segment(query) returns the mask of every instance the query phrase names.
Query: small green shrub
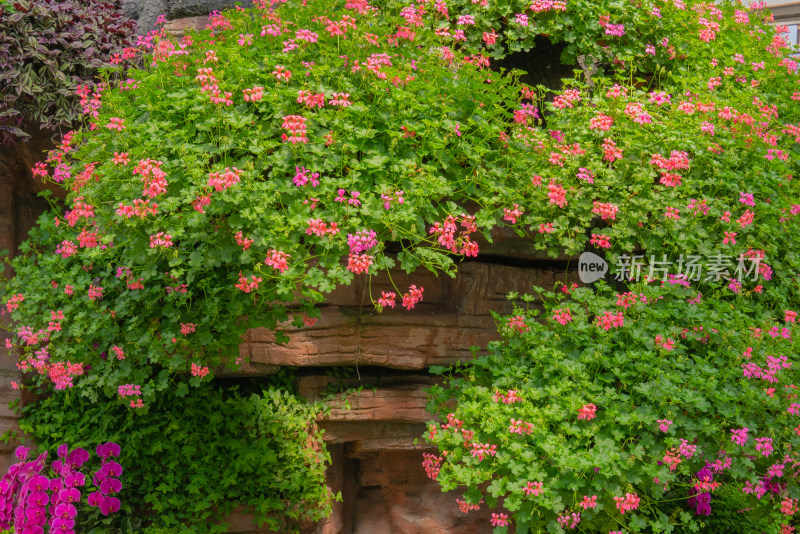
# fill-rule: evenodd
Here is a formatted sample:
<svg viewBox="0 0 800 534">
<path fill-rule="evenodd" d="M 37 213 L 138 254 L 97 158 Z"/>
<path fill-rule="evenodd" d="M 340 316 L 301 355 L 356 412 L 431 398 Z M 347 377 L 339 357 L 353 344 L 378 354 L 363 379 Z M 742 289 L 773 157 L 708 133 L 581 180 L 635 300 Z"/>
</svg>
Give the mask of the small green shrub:
<svg viewBox="0 0 800 534">
<path fill-rule="evenodd" d="M 123 489 L 119 495 L 122 505 L 117 518 L 106 520 L 97 513 L 87 515 L 86 525 L 120 528 L 128 523 L 139 532 L 227 532 L 226 516 L 239 505 L 253 513 L 258 523 L 280 532 L 291 532 L 302 522 L 316 520 L 329 515 L 332 496 L 326 488 L 324 474 L 330 459 L 321 440 L 313 431 L 315 415 L 321 408 L 298 399 L 283 389 L 271 388 L 247 394 L 236 387 L 209 384 L 180 397 L 170 390 L 160 394 L 145 413 L 110 402 L 92 403 L 72 393 L 55 395 L 26 407 L 21 427 L 41 450 L 52 450 L 65 441 L 90 448 L 107 439 L 117 440 L 122 451 L 118 462 L 124 466 Z"/>
</svg>

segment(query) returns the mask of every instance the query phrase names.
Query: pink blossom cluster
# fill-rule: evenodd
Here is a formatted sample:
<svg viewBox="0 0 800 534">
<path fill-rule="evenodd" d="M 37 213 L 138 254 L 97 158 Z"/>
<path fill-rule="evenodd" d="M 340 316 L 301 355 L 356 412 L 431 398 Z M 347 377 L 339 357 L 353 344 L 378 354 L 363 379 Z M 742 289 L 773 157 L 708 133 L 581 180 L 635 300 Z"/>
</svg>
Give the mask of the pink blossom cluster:
<svg viewBox="0 0 800 534">
<path fill-rule="evenodd" d="M 611 248 L 610 238 L 608 236 L 601 234 L 596 234 L 592 233 L 591 235 L 590 244 L 596 247 L 601 248 Z"/>
<path fill-rule="evenodd" d="M 196 331 L 196 327 L 197 325 L 193 323 L 181 323 L 181 334 L 185 336 Z"/>
<path fill-rule="evenodd" d="M 763 480 L 759 480 L 754 486 L 750 481 L 746 481 L 744 486 L 742 488 L 742 492 L 746 494 L 755 494 L 759 501 L 767 491 L 767 489 L 764 484 Z"/>
<path fill-rule="evenodd" d="M 348 261 L 347 270 L 356 274 L 361 274 L 369 271 L 369 267 L 374 263 L 374 256 L 365 254 L 356 254 L 350 253 L 348 256 Z"/>
<path fill-rule="evenodd" d="M 377 301 L 380 306 L 385 308 L 386 307 L 394 308 L 396 304 L 396 292 L 390 292 L 382 291 L 381 296 Z"/>
<path fill-rule="evenodd" d="M 59 331 L 61 330 L 61 321 L 64 320 L 64 316 L 63 311 L 59 310 L 57 311 L 51 311 L 51 319 L 48 323 L 48 328 L 46 329 L 50 332 Z"/>
<path fill-rule="evenodd" d="M 344 14 L 339 21 L 333 21 L 324 16 L 315 18 L 314 20 L 325 24 L 325 28 L 331 37 L 341 36 L 345 36 L 350 28 L 356 28 L 357 26 L 354 18 Z"/>
<path fill-rule="evenodd" d="M 76 93 L 80 98 L 80 106 L 81 104 L 83 114 L 98 118 L 101 105 L 101 97 L 104 87 L 102 84 L 97 86 L 93 93 L 88 85 L 79 85 L 76 89 Z"/>
<path fill-rule="evenodd" d="M 601 131 L 608 131 L 614 123 L 613 118 L 603 113 L 599 113 L 598 115 L 590 120 L 590 124 L 589 129 L 597 129 Z"/>
<path fill-rule="evenodd" d="M 361 230 L 353 234 L 348 234 L 347 241 L 351 254 L 358 254 L 369 251 L 378 245 L 378 242 L 376 238 L 377 234 L 374 230 Z"/>
<path fill-rule="evenodd" d="M 321 219 L 309 219 L 306 234 L 311 235 L 315 235 L 319 237 L 330 236 L 337 235 L 340 231 L 336 222 L 331 222 L 330 226 Z"/>
<path fill-rule="evenodd" d="M 418 287 L 412 284 L 409 288 L 408 292 L 403 294 L 402 300 L 402 304 L 405 308 L 409 310 L 414 308 L 416 304 L 423 300 L 423 295 L 424 287 Z"/>
<path fill-rule="evenodd" d="M 78 219 L 83 218 L 90 219 L 95 217 L 94 207 L 83 201 L 84 199 L 81 195 L 73 201 L 73 206 L 71 210 L 65 213 L 65 217 L 70 227 L 74 227 L 77 223 Z"/>
<path fill-rule="evenodd" d="M 614 327 L 620 327 L 624 326 L 624 316 L 622 312 L 617 312 L 613 314 L 611 312 L 605 311 L 602 316 L 597 316 L 595 320 L 598 326 L 599 327 L 607 331 Z"/>
<path fill-rule="evenodd" d="M 564 308 L 560 309 L 553 310 L 553 315 L 552 319 L 562 325 L 566 325 L 571 322 L 573 318 L 571 314 L 571 310 L 568 308 Z"/>
<path fill-rule="evenodd" d="M 501 527 L 508 526 L 510 523 L 508 514 L 503 513 L 492 513 L 490 521 L 491 524 L 496 527 Z"/>
<path fill-rule="evenodd" d="M 578 411 L 578 420 L 590 420 L 596 417 L 596 413 L 597 407 L 593 404 L 584 404 Z"/>
<path fill-rule="evenodd" d="M 390 56 L 384 53 L 374 53 L 367 58 L 366 66 L 366 70 L 373 73 L 374 75 L 380 79 L 387 79 L 387 74 L 380 69 L 386 66 L 393 66 Z"/>
<path fill-rule="evenodd" d="M 577 178 L 588 183 L 593 184 L 594 182 L 594 174 L 588 169 L 581 166 L 576 174 Z"/>
<path fill-rule="evenodd" d="M 159 232 L 155 234 L 150 236 L 150 248 L 154 248 L 159 247 L 169 248 L 173 246 L 172 235 L 168 234 L 164 232 Z"/>
<path fill-rule="evenodd" d="M 193 362 L 191 365 L 191 376 L 198 377 L 202 378 L 209 374 L 209 368 L 206 366 L 200 366 Z"/>
<path fill-rule="evenodd" d="M 533 424 L 525 421 L 519 420 L 512 418 L 510 421 L 510 425 L 507 430 L 511 433 L 524 434 L 530 434 L 533 429 Z"/>
<path fill-rule="evenodd" d="M 341 188 L 337 190 L 337 196 L 335 199 L 336 202 L 345 203 L 356 206 L 360 206 L 362 201 L 358 200 L 361 192 L 353 190 L 349 192 L 345 189 Z M 348 194 L 351 198 L 346 198 Z"/>
<path fill-rule="evenodd" d="M 428 233 L 436 235 L 439 244 L 452 252 L 475 257 L 478 253 L 478 244 L 470 239 L 470 235 L 476 231 L 475 216 L 463 214 L 458 217 L 450 215 L 445 219 L 444 224 L 436 221 Z M 460 234 L 456 239 L 457 225 L 459 221 L 463 229 Z"/>
<path fill-rule="evenodd" d="M 669 428 L 673 423 L 673 421 L 666 419 L 661 419 L 656 421 L 659 425 L 659 427 L 660 431 L 665 433 L 668 432 Z"/>
<path fill-rule="evenodd" d="M 616 143 L 612 140 L 605 137 L 602 146 L 604 153 L 604 160 L 610 163 L 612 163 L 618 159 L 623 159 L 623 151 L 617 147 Z"/>
<path fill-rule="evenodd" d="M 292 256 L 282 251 L 279 251 L 275 249 L 270 249 L 265 260 L 265 264 L 282 273 L 289 269 L 288 261 Z"/>
<path fill-rule="evenodd" d="M 603 203 L 598 201 L 594 201 L 593 206 L 592 213 L 600 215 L 603 220 L 615 220 L 619 209 L 617 205 L 610 203 Z"/>
<path fill-rule="evenodd" d="M 660 106 L 671 103 L 671 95 L 668 94 L 662 91 L 652 91 L 649 95 L 649 102 L 658 106 Z"/>
<path fill-rule="evenodd" d="M 137 217 L 144 218 L 149 215 L 154 215 L 158 213 L 158 204 L 156 203 L 150 204 L 150 199 L 134 199 L 132 207 L 120 202 L 116 210 L 116 214 L 122 217 L 130 218 L 135 216 Z"/>
<path fill-rule="evenodd" d="M 512 208 L 504 208 L 504 215 L 503 219 L 512 224 L 516 224 L 518 220 L 522 215 L 522 211 L 519 205 L 515 203 Z"/>
<path fill-rule="evenodd" d="M 79 470 L 84 463 L 89 460 L 89 452 L 79 448 L 69 451 L 68 445 L 64 444 L 57 448 L 58 459 L 49 466 L 57 475 L 51 479 L 41 474 L 45 467 L 46 452 L 34 460 L 26 462 L 29 452 L 27 447 L 17 447 L 15 454 L 22 463 L 11 466 L 0 482 L 0 529 L 10 529 L 24 533 L 57 532 L 64 534 L 74 534 L 76 523 L 77 509 L 75 505 L 81 501 L 81 492 L 79 488 L 86 484 L 86 476 Z M 122 488 L 117 479 L 117 484 L 103 486 L 102 481 L 98 480 L 94 483 L 100 488 L 107 488 L 109 493 L 118 491 Z M 119 509 L 119 501 L 115 499 L 109 505 L 102 508 L 101 512 L 106 515 Z M 89 504 L 92 505 L 93 494 L 89 494 Z M 121 467 L 114 472 L 122 473 Z M 104 444 L 117 446 L 117 456 L 119 447 L 115 444 Z"/>
<path fill-rule="evenodd" d="M 282 117 L 282 128 L 288 131 L 288 136 L 287 133 L 282 134 L 281 138 L 283 142 L 289 142 L 293 144 L 304 143 L 308 143 L 306 119 L 305 117 L 298 115 L 289 115 Z"/>
<path fill-rule="evenodd" d="M 100 246 L 98 241 L 99 233 L 95 231 L 96 232 L 91 232 L 84 227 L 78 236 L 78 246 L 84 248 L 94 248 Z"/>
<path fill-rule="evenodd" d="M 352 105 L 352 102 L 348 99 L 350 99 L 350 93 L 334 92 L 329 102 L 330 106 L 344 107 L 342 108 Z"/>
<path fill-rule="evenodd" d="M 575 529 L 580 522 L 581 518 L 580 513 L 576 512 L 566 513 L 558 516 L 557 521 L 562 528 L 566 530 L 571 530 Z"/>
<path fill-rule="evenodd" d="M 480 461 L 489 456 L 495 456 L 497 452 L 497 445 L 492 444 L 488 443 L 472 443 L 472 449 L 470 452 L 473 457 L 477 457 L 479 462 Z"/>
<path fill-rule="evenodd" d="M 83 375 L 85 371 L 85 366 L 81 363 L 74 363 L 68 362 L 55 362 L 46 366 L 48 377 L 54 384 L 55 389 L 61 390 L 73 387 L 73 381 L 74 377 Z"/>
<path fill-rule="evenodd" d="M 673 350 L 675 346 L 675 342 L 670 338 L 665 338 L 660 335 L 657 335 L 654 342 L 655 345 L 660 347 L 669 352 Z"/>
<path fill-rule="evenodd" d="M 242 231 L 238 230 L 234 236 L 237 243 L 240 246 L 245 250 L 249 249 L 252 244 L 253 244 L 254 240 L 250 238 L 245 237 Z"/>
<path fill-rule="evenodd" d="M 561 94 L 555 97 L 553 101 L 553 106 L 559 109 L 569 108 L 573 108 L 575 103 L 581 101 L 580 92 L 576 89 L 567 89 Z"/>
<path fill-rule="evenodd" d="M 318 41 L 318 34 L 310 30 L 306 29 L 300 29 L 295 31 L 295 40 L 300 41 L 305 41 L 310 43 L 314 43 Z"/>
<path fill-rule="evenodd" d="M 756 438 L 756 450 L 764 456 L 770 456 L 773 451 L 772 438 L 766 437 Z"/>
<path fill-rule="evenodd" d="M 110 347 L 110 351 L 113 352 L 116 356 L 117 360 L 124 360 L 125 358 L 124 350 L 120 347 L 116 345 L 114 345 Z"/>
<path fill-rule="evenodd" d="M 234 286 L 239 289 L 245 293 L 249 293 L 258 289 L 259 283 L 263 281 L 263 279 L 254 275 L 252 275 L 249 280 L 246 276 L 243 276 L 240 270 L 238 282 Z"/>
<path fill-rule="evenodd" d="M 267 35 L 274 36 L 280 36 L 284 34 L 280 26 L 273 24 L 262 26 L 260 34 L 261 38 Z"/>
<path fill-rule="evenodd" d="M 132 384 L 124 384 L 119 386 L 118 387 L 118 395 L 123 398 L 133 396 L 140 397 L 142 394 L 140 385 Z"/>
<path fill-rule="evenodd" d="M 443 457 L 434 455 L 429 453 L 423 453 L 423 460 L 422 465 L 425 470 L 427 476 L 432 480 L 436 480 L 440 471 L 441 467 L 441 462 L 443 461 Z"/>
<path fill-rule="evenodd" d="M 508 319 L 507 326 L 512 330 L 518 333 L 522 333 L 528 331 L 529 329 L 528 325 L 525 324 L 524 316 L 517 315 Z"/>
<path fill-rule="evenodd" d="M 526 485 L 522 490 L 527 496 L 540 496 L 543 492 L 543 483 L 536 481 L 529 481 Z"/>
<path fill-rule="evenodd" d="M 639 506 L 640 502 L 640 498 L 634 493 L 626 493 L 625 497 L 614 497 L 616 504 L 617 509 L 623 514 L 628 511 L 636 510 Z"/>
<path fill-rule="evenodd" d="M 210 172 L 207 184 L 209 187 L 213 187 L 216 191 L 220 192 L 240 182 L 242 171 L 235 167 L 231 168 L 227 167 L 221 172 Z"/>
<path fill-rule="evenodd" d="M 103 298 L 103 294 L 104 288 L 100 286 L 94 284 L 90 284 L 88 291 L 88 297 L 91 301 L 100 300 Z"/>
<path fill-rule="evenodd" d="M 732 458 L 729 456 L 724 459 L 717 459 L 714 463 L 708 462 L 705 466 L 717 473 L 721 473 L 726 469 L 730 469 L 732 464 Z"/>
<path fill-rule="evenodd" d="M 285 67 L 281 65 L 276 65 L 274 69 L 271 74 L 276 77 L 278 81 L 287 81 L 292 78 L 292 73 Z"/>
<path fill-rule="evenodd" d="M 738 429 L 731 429 L 731 441 L 741 446 L 745 445 L 748 439 L 748 433 L 749 429 L 745 427 Z"/>
<path fill-rule="evenodd" d="M 540 118 L 538 109 L 531 104 L 522 103 L 520 109 L 515 110 L 514 114 L 515 122 L 521 124 L 528 124 L 530 118 L 535 119 Z"/>
<path fill-rule="evenodd" d="M 6 303 L 6 308 L 9 313 L 14 311 L 19 308 L 20 303 L 22 303 L 25 299 L 22 293 L 10 296 Z"/>
<path fill-rule="evenodd" d="M 309 170 L 304 167 L 296 167 L 296 173 L 293 179 L 293 184 L 298 187 L 304 186 L 310 182 L 313 188 L 319 186 L 319 178 L 320 174 Z"/>
<path fill-rule="evenodd" d="M 536 13 L 546 12 L 551 10 L 556 11 L 566 11 L 567 7 L 566 1 L 562 0 L 533 0 L 529 7 L 529 9 Z"/>
<path fill-rule="evenodd" d="M 750 362 L 742 364 L 744 378 L 752 378 L 764 380 L 771 383 L 778 383 L 777 373 L 782 369 L 786 369 L 791 368 L 792 364 L 786 356 L 775 357 L 767 354 L 766 359 L 767 367 L 765 370 L 754 362 Z"/>
<path fill-rule="evenodd" d="M 192 202 L 193 209 L 200 213 L 205 213 L 204 207 L 210 205 L 211 197 L 210 195 L 201 195 L 196 198 Z"/>
<path fill-rule="evenodd" d="M 312 91 L 308 90 L 301 90 L 298 92 L 297 103 L 304 104 L 310 108 L 321 108 L 325 106 L 325 95 L 322 93 L 316 93 Z"/>
<path fill-rule="evenodd" d="M 485 501 L 481 499 L 478 504 L 471 504 L 464 500 L 460 499 L 456 499 L 456 501 L 459 506 L 460 511 L 464 513 L 468 513 L 471 511 L 476 511 L 480 509 L 480 505 Z"/>
<path fill-rule="evenodd" d="M 553 180 L 551 180 L 547 187 L 548 191 L 548 198 L 550 204 L 554 204 L 563 209 L 568 203 L 566 197 L 566 191 L 563 187 L 559 185 Z"/>
<path fill-rule="evenodd" d="M 391 207 L 392 202 L 396 201 L 399 205 L 404 203 L 404 191 L 398 191 L 394 193 L 389 193 L 381 194 L 381 198 L 384 203 L 383 205 L 384 209 L 389 210 Z"/>
<path fill-rule="evenodd" d="M 140 161 L 136 168 L 134 169 L 133 174 L 140 174 L 144 187 L 142 195 L 147 197 L 154 198 L 166 192 L 167 188 L 166 173 L 159 169 L 163 163 L 149 158 Z"/>
<path fill-rule="evenodd" d="M 254 102 L 262 100 L 264 88 L 260 86 L 258 86 L 251 88 L 243 89 L 243 97 L 246 102 Z"/>
<path fill-rule="evenodd" d="M 69 165 L 65 164 L 60 164 L 55 168 L 53 180 L 57 183 L 63 183 L 71 178 L 71 169 Z M 44 176 L 47 176 L 47 172 L 45 168 L 44 172 Z M 38 173 L 41 174 L 41 168 Z"/>
<path fill-rule="evenodd" d="M 622 294 L 617 294 L 617 306 L 621 306 L 625 309 L 629 308 L 635 304 L 641 299 L 642 304 L 647 302 L 645 295 L 641 294 L 637 294 L 632 292 L 627 292 Z"/>
<path fill-rule="evenodd" d="M 688 459 L 691 459 L 697 451 L 697 446 L 689 443 L 686 439 L 680 439 L 680 444 L 677 450 L 678 454 Z"/>
<path fill-rule="evenodd" d="M 109 123 L 105 126 L 109 129 L 113 130 L 122 131 L 126 128 L 124 124 L 124 119 L 116 117 L 109 118 Z"/>
</svg>

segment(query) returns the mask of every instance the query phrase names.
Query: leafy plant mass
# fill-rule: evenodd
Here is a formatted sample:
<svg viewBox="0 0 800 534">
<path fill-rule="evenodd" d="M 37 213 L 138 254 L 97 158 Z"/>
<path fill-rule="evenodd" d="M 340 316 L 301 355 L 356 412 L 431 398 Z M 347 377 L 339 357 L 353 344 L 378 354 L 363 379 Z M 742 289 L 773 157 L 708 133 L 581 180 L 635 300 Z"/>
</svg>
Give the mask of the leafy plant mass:
<svg viewBox="0 0 800 534">
<path fill-rule="evenodd" d="M 67 208 L 42 216 L 5 287 L 5 308 L 14 320 L 14 347 L 33 383 L 54 385 L 90 400 L 109 399 L 145 419 L 165 396 L 182 397 L 211 379 L 216 366 L 240 366 L 237 345 L 247 328 L 312 325 L 326 292 L 398 267 L 410 273 L 421 266 L 454 276 L 458 260 L 479 255 L 478 236 L 491 241 L 494 227 L 508 227 L 552 257 L 592 250 L 607 258 L 616 286 L 538 288 L 511 317 L 499 319 L 505 339 L 489 346 L 489 354 L 460 365 L 444 386 L 432 389 L 430 440 L 441 452 L 424 457 L 425 469 L 445 489 L 466 488 L 461 510 L 492 506 L 495 531 L 667 532 L 679 529 L 725 528 L 726 521 L 758 531 L 789 532 L 800 494 L 795 480 L 800 442 L 793 339 L 800 300 L 798 238 L 800 129 L 798 62 L 761 4 L 641 1 L 636 3 L 446 1 L 411 3 L 281 2 L 211 14 L 208 29 L 172 42 L 161 30 L 139 40 L 143 69 L 106 68 L 99 83 L 78 88 L 86 125 L 68 135 L 33 173 L 68 188 Z M 541 34 L 566 43 L 564 58 L 584 66 L 556 92 L 520 83 L 521 72 L 492 71 L 493 61 L 530 46 Z M 416 284 L 370 296 L 379 312 L 405 313 L 424 299 L 424 288 Z"/>
<path fill-rule="evenodd" d="M 30 137 L 32 127 L 51 129 L 70 126 L 82 116 L 75 89 L 79 83 L 93 83 L 99 68 L 113 64 L 125 65 L 136 56 L 133 51 L 135 22 L 124 18 L 120 2 L 100 0 L 81 1 L 69 0 L 2 0 L 0 4 L 0 65 L 0 142 L 7 145 Z"/>
<path fill-rule="evenodd" d="M 125 532 L 160 534 L 189 531 L 215 533 L 228 532 L 226 518 L 237 506 L 253 512 L 256 523 L 267 526 L 276 532 L 294 532 L 298 524 L 321 519 L 330 513 L 331 494 L 325 485 L 325 468 L 330 459 L 318 435 L 309 435 L 314 418 L 323 408 L 302 401 L 275 383 L 262 390 L 249 385 L 240 388 L 210 384 L 181 396 L 174 390 L 165 391 L 149 403 L 146 411 L 134 410 L 112 402 L 95 403 L 69 394 L 52 396 L 33 405 L 22 422 L 22 429 L 44 449 L 55 448 L 61 436 L 78 440 L 88 446 L 104 439 L 113 439 L 122 446 L 118 462 L 126 468 L 122 479 L 125 484 L 119 495 L 122 504 L 116 517 L 88 516 L 82 524 L 121 528 Z"/>
</svg>

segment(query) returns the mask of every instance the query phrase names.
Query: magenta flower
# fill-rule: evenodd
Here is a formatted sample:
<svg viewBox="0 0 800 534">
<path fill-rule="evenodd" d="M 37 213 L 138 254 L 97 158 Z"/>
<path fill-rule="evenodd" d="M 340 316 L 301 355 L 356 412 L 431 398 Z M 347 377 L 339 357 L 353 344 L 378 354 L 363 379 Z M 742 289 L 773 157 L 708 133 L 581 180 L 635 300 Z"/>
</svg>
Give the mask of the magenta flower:
<svg viewBox="0 0 800 534">
<path fill-rule="evenodd" d="M 741 446 L 742 446 L 747 442 L 748 438 L 748 428 L 745 427 L 740 429 L 731 429 L 731 441 Z"/>
<path fill-rule="evenodd" d="M 665 433 L 668 432 L 669 428 L 673 423 L 673 421 L 665 419 L 661 419 L 663 420 L 658 420 L 657 423 L 659 423 L 659 430 Z"/>
</svg>

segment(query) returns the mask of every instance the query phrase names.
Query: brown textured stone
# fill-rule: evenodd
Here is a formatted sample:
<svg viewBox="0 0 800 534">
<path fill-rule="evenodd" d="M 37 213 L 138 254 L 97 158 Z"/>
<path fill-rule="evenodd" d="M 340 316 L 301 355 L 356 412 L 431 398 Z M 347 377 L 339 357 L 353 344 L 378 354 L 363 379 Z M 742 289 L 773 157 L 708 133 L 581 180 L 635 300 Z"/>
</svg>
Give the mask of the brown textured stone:
<svg viewBox="0 0 800 534">
<path fill-rule="evenodd" d="M 349 473 L 345 473 L 345 460 L 343 452 L 344 446 L 340 444 L 328 446 L 328 450 L 331 456 L 331 463 L 326 472 L 326 483 L 328 488 L 332 495 L 341 494 L 347 481 Z M 345 532 L 345 524 L 346 520 L 344 512 L 344 504 L 342 500 L 335 500 L 332 504 L 331 514 L 326 518 L 317 523 L 314 530 L 315 534 L 340 534 Z"/>
<path fill-rule="evenodd" d="M 345 401 L 335 401 L 328 415 L 324 416 L 323 420 L 355 421 L 360 420 L 403 422 L 424 422 L 433 418 L 425 410 L 427 399 L 425 393 L 421 387 L 409 386 L 390 388 L 382 388 L 376 391 L 369 390 L 348 394 Z"/>
<path fill-rule="evenodd" d="M 177 37 L 183 36 L 187 29 L 191 29 L 197 31 L 203 30 L 206 26 L 209 20 L 207 16 L 196 16 L 192 17 L 189 17 L 167 21 L 164 26 L 167 32 Z"/>
<path fill-rule="evenodd" d="M 348 443 L 363 440 L 390 438 L 410 438 L 421 436 L 425 430 L 425 425 L 421 423 L 400 423 L 380 421 L 321 421 L 318 426 L 323 432 L 323 439 L 329 444 Z"/>
<path fill-rule="evenodd" d="M 435 451 L 435 447 L 423 441 L 421 437 L 398 437 L 392 438 L 386 437 L 371 439 L 367 439 L 351 442 L 346 445 L 345 454 L 351 458 L 362 458 L 366 455 L 388 451 L 425 451 L 431 453 Z"/>
<path fill-rule="evenodd" d="M 19 417 L 9 406 L 9 403 L 21 397 L 20 391 L 12 387 L 12 382 L 21 383 L 21 378 L 18 372 L 9 371 L 0 369 L 0 417 Z"/>
<path fill-rule="evenodd" d="M 366 315 L 355 318 L 340 308 L 329 307 L 322 310 L 322 316 L 313 328 L 290 332 L 287 345 L 274 344 L 272 333 L 267 329 L 255 329 L 251 331 L 243 349 L 252 362 L 288 366 L 375 365 L 398 369 L 421 369 L 430 365 L 445 365 L 471 356 L 470 347 L 484 345 L 497 334 L 492 334 L 493 322 L 488 317 L 463 320 L 455 313 L 427 313 L 420 310 L 403 317 L 388 315 Z"/>
<path fill-rule="evenodd" d="M 397 376 L 381 378 L 382 386 L 372 388 L 368 385 L 375 380 L 368 377 L 361 378 L 362 390 L 334 396 L 328 403 L 330 412 L 321 417 L 319 421 L 371 421 L 417 423 L 423 423 L 433 417 L 425 411 L 427 397 L 424 388 L 435 381 L 424 376 L 414 377 Z M 332 380 L 328 377 L 320 376 L 301 377 L 298 381 L 299 393 L 310 400 L 317 400 L 321 398 L 330 384 L 335 384 L 339 386 L 354 385 L 358 383 L 357 379 L 340 380 Z"/>
<path fill-rule="evenodd" d="M 21 432 L 18 425 L 18 417 L 0 417 L 0 436 L 10 430 L 15 436 L 21 436 Z M 6 443 L 0 441 L 0 453 L 5 453 L 7 454 L 12 452 L 22 443 L 17 439 L 11 439 Z"/>
<path fill-rule="evenodd" d="M 525 293 L 534 285 L 550 287 L 563 276 L 555 271 L 470 262 L 462 265 L 459 276 L 454 279 L 427 277 L 423 302 L 419 303 L 414 310 L 388 309 L 379 314 L 372 307 L 370 299 L 359 295 L 363 288 L 353 286 L 339 289 L 330 296 L 330 304 L 322 309 L 320 319 L 310 328 L 287 328 L 289 342 L 284 345 L 275 344 L 272 332 L 264 327 L 249 330 L 240 351 L 254 363 L 291 366 L 374 365 L 397 369 L 421 369 L 434 365 L 449 365 L 472 356 L 471 347 L 482 347 L 497 337 L 496 328 L 490 312 L 506 313 L 513 306 L 506 298 L 510 291 Z M 383 288 L 379 279 L 373 283 L 373 293 L 378 295 Z M 403 272 L 394 275 L 395 283 L 402 278 Z"/>
<path fill-rule="evenodd" d="M 64 198 L 65 194 L 63 189 L 33 178 L 32 169 L 36 162 L 41 161 L 46 157 L 45 152 L 55 146 L 51 138 L 53 132 L 38 130 L 35 126 L 25 125 L 24 129 L 32 134 L 31 140 L 0 149 L 0 250 L 8 250 L 11 256 L 18 254 L 20 245 L 27 237 L 29 231 L 43 211 L 49 207 L 48 202 L 36 195 L 46 189 L 54 193 L 56 198 Z M 16 356 L 5 347 L 5 340 L 8 336 L 4 332 L 0 337 L 0 434 L 9 430 L 19 433 L 18 414 L 13 412 L 8 406 L 9 402 L 22 398 L 21 392 L 12 388 L 11 381 L 22 382 L 21 376 L 16 367 Z M 5 467 L 0 475 L 16 460 L 10 453 L 21 443 L 17 440 L 11 440 L 7 443 L 0 442 L 0 465 Z M 4 266 L 0 275 L 12 276 L 13 272 L 10 267 Z M 5 326 L 8 322 L 8 315 L 0 316 L 0 325 Z"/>
<path fill-rule="evenodd" d="M 420 451 L 397 451 L 393 450 L 367 454 L 358 464 L 358 478 L 361 487 L 352 506 L 354 534 L 376 534 L 381 533 L 404 534 L 467 534 L 492 532 L 489 520 L 490 512 L 483 506 L 481 510 L 465 514 L 459 510 L 456 500 L 461 495 L 457 492 L 442 493 L 437 483 L 427 478 L 421 464 L 422 456 Z"/>
</svg>

